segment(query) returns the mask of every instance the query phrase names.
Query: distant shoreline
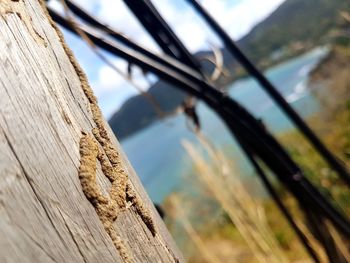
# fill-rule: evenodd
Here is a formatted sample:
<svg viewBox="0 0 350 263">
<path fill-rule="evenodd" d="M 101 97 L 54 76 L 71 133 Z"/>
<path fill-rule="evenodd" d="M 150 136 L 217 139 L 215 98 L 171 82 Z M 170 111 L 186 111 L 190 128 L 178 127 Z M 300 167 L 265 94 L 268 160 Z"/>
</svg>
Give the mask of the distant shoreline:
<svg viewBox="0 0 350 263">
<path fill-rule="evenodd" d="M 269 67 L 263 70 L 264 76 L 270 70 L 271 70 L 284 64 L 287 63 L 292 60 L 307 54 L 312 51 L 322 47 L 324 46 L 316 46 L 310 49 L 309 49 L 302 53 L 299 53 L 293 56 L 288 57 L 287 59 L 281 60 L 277 63 L 273 64 Z M 146 126 L 126 136 L 121 137 L 123 138 L 117 138 L 122 142 L 128 140 L 135 136 L 139 133 L 153 125 L 158 122 L 162 120 L 158 119 Z M 239 76 L 234 78 L 233 80 L 226 84 L 221 86 L 222 89 L 227 90 L 228 90 L 230 86 L 232 86 L 235 82 L 240 81 L 251 78 L 251 76 L 249 75 L 241 75 Z M 308 74 L 310 75 L 315 69 L 319 67 L 319 65 L 318 65 Z M 319 62 L 322 63 L 323 59 Z M 328 56 L 329 55 L 325 56 L 328 57 Z"/>
</svg>

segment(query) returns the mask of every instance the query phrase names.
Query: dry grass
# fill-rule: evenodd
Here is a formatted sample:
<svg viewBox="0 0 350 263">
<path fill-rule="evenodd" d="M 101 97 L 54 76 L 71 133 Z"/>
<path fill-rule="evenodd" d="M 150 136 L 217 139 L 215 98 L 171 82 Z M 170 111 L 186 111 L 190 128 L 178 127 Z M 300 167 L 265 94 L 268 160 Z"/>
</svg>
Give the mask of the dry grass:
<svg viewBox="0 0 350 263">
<path fill-rule="evenodd" d="M 350 262 L 350 256 L 349 249 L 346 244 L 348 244 L 347 243 L 335 228 L 330 222 L 327 222 L 327 225 L 329 229 L 334 241 L 340 252 L 343 256 L 345 258 L 346 262 Z"/>
<path fill-rule="evenodd" d="M 196 176 L 191 176 L 190 182 L 192 187 L 206 189 L 195 198 L 179 198 L 175 207 L 177 221 L 182 227 L 190 238 L 191 242 L 182 242 L 186 247 L 190 243 L 196 244 L 196 257 L 189 259 L 193 262 L 216 262 L 220 260 L 224 262 L 310 262 L 294 234 L 271 200 L 267 199 L 260 203 L 252 197 L 239 178 L 239 174 L 230 160 L 222 152 L 215 149 L 203 136 L 199 134 L 200 148 L 186 141 L 182 142 L 194 163 Z M 323 104 L 325 111 L 309 122 L 326 143 L 340 158 L 350 165 L 350 92 L 350 75 L 347 70 L 350 65 L 350 49 L 339 48 L 335 50 L 338 57 L 329 57 L 327 61 L 321 65 L 321 69 L 313 73 L 316 81 L 325 81 L 329 87 L 322 95 L 322 89 L 314 91 Z M 291 154 L 301 166 L 312 181 L 331 193 L 345 211 L 350 211 L 349 193 L 341 182 L 312 148 L 299 134 L 292 132 L 279 137 L 284 144 L 288 146 Z M 284 195 L 284 201 L 298 219 L 297 223 L 309 240 L 311 245 L 318 254 L 321 262 L 329 262 L 322 247 L 302 222 L 302 216 L 295 202 L 290 202 L 288 195 Z M 204 209 L 198 212 L 212 197 L 216 200 L 235 227 L 231 226 L 226 220 L 224 225 L 210 219 L 215 217 Z M 330 231 L 340 251 L 349 262 L 348 242 L 329 224 Z M 209 220 L 203 229 L 199 227 L 193 214 L 199 214 Z M 282 188 L 280 193 L 285 193 Z"/>
<path fill-rule="evenodd" d="M 216 150 L 205 140 L 203 136 L 199 136 L 200 142 L 205 149 L 212 160 L 213 165 L 209 165 L 207 161 L 203 158 L 199 152 L 192 144 L 187 141 L 183 141 L 183 145 L 193 161 L 197 170 L 197 174 L 201 182 L 208 188 L 227 214 L 242 236 L 253 254 L 259 262 L 288 262 L 288 259 L 276 240 L 273 233 L 268 225 L 263 207 L 251 198 L 238 178 L 234 176 L 233 170 L 225 156 L 221 152 Z"/>
<path fill-rule="evenodd" d="M 220 259 L 215 255 L 216 254 L 211 252 L 210 248 L 208 248 L 203 240 L 200 235 L 194 228 L 190 222 L 186 214 L 186 212 L 183 208 L 181 204 L 182 203 L 180 199 L 176 195 L 172 195 L 168 200 L 173 207 L 173 208 L 176 212 L 176 215 L 171 215 L 173 216 L 175 220 L 179 221 L 182 226 L 190 238 L 196 246 L 198 250 L 198 251 L 202 256 L 206 262 L 211 263 L 217 263 L 221 262 Z"/>
</svg>

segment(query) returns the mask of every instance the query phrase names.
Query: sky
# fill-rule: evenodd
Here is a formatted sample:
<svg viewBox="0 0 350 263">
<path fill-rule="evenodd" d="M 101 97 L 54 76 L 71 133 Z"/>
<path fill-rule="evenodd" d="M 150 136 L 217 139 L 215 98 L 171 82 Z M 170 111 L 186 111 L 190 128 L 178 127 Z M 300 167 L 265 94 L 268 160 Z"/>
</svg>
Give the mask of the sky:
<svg viewBox="0 0 350 263">
<path fill-rule="evenodd" d="M 87 74 L 91 85 L 97 97 L 103 113 L 107 119 L 119 108 L 126 99 L 138 93 L 138 91 L 121 76 L 116 73 L 113 69 L 95 55 L 87 44 L 83 42 L 65 30 L 62 30 L 65 36 L 66 41 L 73 51 L 81 65 Z M 229 34 L 233 39 L 238 40 L 250 31 L 252 27 L 265 18 L 279 6 L 285 0 L 202 0 L 201 3 Z M 194 52 L 205 49 L 209 49 L 209 43 L 220 47 L 220 42 L 185 0 L 151 0 L 163 17 L 170 25 L 180 39 L 191 52 Z M 129 11 L 122 0 L 86 0 L 82 1 L 75 0 L 75 2 L 112 28 L 122 33 L 132 40 L 145 47 L 155 52 L 161 53 L 159 49 L 142 27 Z M 140 70 L 135 70 L 132 77 L 138 86 L 146 91 L 152 78 L 148 81 L 144 78 Z M 125 62 L 117 58 L 105 54 L 112 63 L 124 72 L 126 72 L 127 66 Z M 51 0 L 49 4 L 53 9 L 62 10 L 60 6 L 60 0 Z"/>
</svg>

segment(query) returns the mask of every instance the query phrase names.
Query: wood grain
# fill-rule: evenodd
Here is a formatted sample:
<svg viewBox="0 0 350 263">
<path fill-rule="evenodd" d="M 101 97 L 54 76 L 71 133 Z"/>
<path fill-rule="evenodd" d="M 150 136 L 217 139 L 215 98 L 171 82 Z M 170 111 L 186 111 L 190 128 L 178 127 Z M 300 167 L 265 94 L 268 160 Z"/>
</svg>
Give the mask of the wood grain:
<svg viewBox="0 0 350 263">
<path fill-rule="evenodd" d="M 79 143 L 83 132 L 90 133 L 96 126 L 90 103 L 83 90 L 81 80 L 61 43 L 59 35 L 50 23 L 39 2 L 35 0 L 0 0 L 0 201 L 0 262 L 124 262 L 104 227 L 94 208 L 83 192 L 78 174 L 80 163 Z M 134 262 L 183 262 L 182 258 L 145 192 L 107 123 L 103 120 L 110 139 L 120 156 L 122 168 L 127 173 L 129 181 L 145 209 L 149 211 L 156 228 L 155 237 L 148 229 L 134 205 L 122 210 L 112 225 L 124 243 Z M 97 181 L 103 194 L 107 194 L 111 185 L 97 162 Z"/>
</svg>

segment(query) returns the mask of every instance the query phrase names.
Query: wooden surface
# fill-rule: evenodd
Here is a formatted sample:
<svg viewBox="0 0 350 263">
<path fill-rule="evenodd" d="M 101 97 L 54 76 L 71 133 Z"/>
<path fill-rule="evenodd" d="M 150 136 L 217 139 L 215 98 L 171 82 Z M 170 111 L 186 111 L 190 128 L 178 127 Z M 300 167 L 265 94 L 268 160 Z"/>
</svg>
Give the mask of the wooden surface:
<svg viewBox="0 0 350 263">
<path fill-rule="evenodd" d="M 77 75 L 77 70 L 62 44 L 59 35 L 53 27 L 39 2 L 35 0 L 0 0 L 0 238 L 0 262 L 128 262 L 113 243 L 111 236 L 94 206 L 89 200 L 83 188 L 79 171 L 81 164 L 81 153 L 80 149 L 83 133 L 93 136 L 92 130 L 97 124 L 92 105 L 82 87 L 82 76 Z M 131 262 L 179 262 L 183 261 L 142 187 L 135 173 L 122 152 L 118 143 L 107 124 L 101 120 L 121 160 L 119 164 L 129 178 L 128 183 L 147 212 L 155 225 L 155 235 L 152 234 L 138 208 L 129 196 L 124 209 L 119 207 L 117 218 L 112 220 L 112 227 L 123 243 Z M 101 164 L 96 159 L 96 167 L 97 185 L 106 197 L 112 185 L 101 168 Z M 105 149 L 95 141 L 102 152 Z"/>
</svg>

